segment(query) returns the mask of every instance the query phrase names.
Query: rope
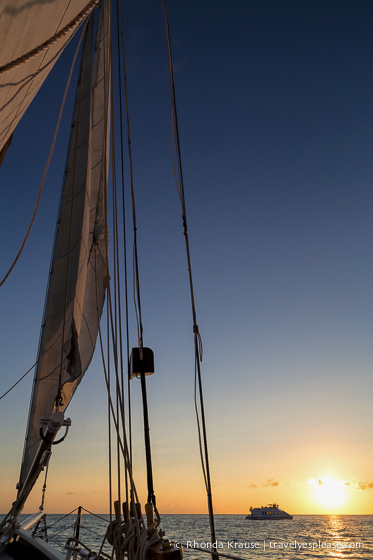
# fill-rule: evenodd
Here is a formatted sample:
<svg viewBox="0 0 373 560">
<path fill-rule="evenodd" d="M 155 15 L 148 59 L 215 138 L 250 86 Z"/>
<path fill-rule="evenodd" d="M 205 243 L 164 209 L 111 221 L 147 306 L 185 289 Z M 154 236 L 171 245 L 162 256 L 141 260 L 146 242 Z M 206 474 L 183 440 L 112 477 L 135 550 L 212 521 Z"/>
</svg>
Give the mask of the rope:
<svg viewBox="0 0 373 560">
<path fill-rule="evenodd" d="M 10 70 L 15 67 L 19 66 L 45 50 L 55 43 L 69 32 L 79 25 L 84 18 L 98 5 L 98 0 L 91 0 L 79 14 L 57 33 L 37 47 L 31 50 L 20 57 L 0 67 L 0 75 Z"/>
<path fill-rule="evenodd" d="M 57 520 L 53 523 L 49 525 L 48 524 L 48 529 L 49 529 L 61 521 L 74 513 L 78 510 L 78 507 L 76 508 L 67 514 L 66 514 Z"/>
<path fill-rule="evenodd" d="M 110 419 L 113 423 L 117 435 L 118 471 L 118 493 L 120 496 L 119 448 L 123 455 L 126 474 L 126 487 L 128 477 L 132 504 L 139 502 L 135 484 L 133 478 L 131 458 L 129 450 L 125 424 L 124 401 L 123 349 L 121 343 L 122 335 L 119 260 L 119 249 L 118 210 L 116 175 L 116 162 L 114 149 L 112 153 L 113 200 L 113 226 L 114 250 L 113 291 L 108 286 L 107 299 L 108 322 L 107 332 L 112 341 L 111 349 L 116 387 L 116 395 L 115 402 L 111 395 L 109 348 L 107 362 L 104 356 L 101 329 L 99 325 L 99 337 L 104 373 L 108 396 L 109 410 Z M 131 560 L 145 558 L 147 549 L 160 539 L 155 529 L 159 521 L 159 515 L 156 511 L 157 520 L 152 526 L 153 534 L 149 537 L 149 529 L 145 529 L 142 516 L 138 516 L 136 506 L 133 511 L 133 517 L 129 517 L 127 523 L 122 523 L 116 519 L 111 520 L 108 528 L 107 539 L 114 547 L 116 554 L 120 559 L 126 551 Z M 142 327 L 136 232 L 136 215 L 134 199 L 131 146 L 127 97 L 126 98 L 126 109 L 128 129 L 128 139 L 131 174 L 131 188 L 134 235 L 134 272 L 135 308 L 138 321 L 138 336 L 140 348 L 142 345 Z M 125 216 L 124 203 L 124 175 L 123 152 L 122 106 L 120 103 L 120 116 L 122 191 L 123 212 Z M 126 288 L 127 364 L 129 361 L 128 297 Z M 114 126 L 112 126 L 112 143 L 115 147 L 115 139 Z M 119 84 L 120 92 L 120 99 L 122 99 L 121 80 L 121 75 Z M 127 263 L 126 251 L 124 251 L 125 267 Z M 125 269 L 125 280 L 127 289 L 127 274 Z M 118 29 L 118 53 L 119 51 L 119 27 Z"/>
<path fill-rule="evenodd" d="M 159 542 L 160 542 L 160 538 L 158 532 L 155 530 L 157 526 L 156 520 L 147 530 L 145 528 L 141 536 L 139 546 L 136 557 L 139 560 L 146 560 L 147 556 L 147 552 L 149 548 Z M 149 535 L 154 529 L 154 533 L 150 536 Z"/>
<path fill-rule="evenodd" d="M 65 534 L 67 530 L 75 527 L 75 523 L 72 524 L 67 526 L 68 527 L 64 527 L 59 531 L 57 532 L 52 534 L 53 539 L 55 539 L 55 537 L 61 534 Z"/>
<path fill-rule="evenodd" d="M 81 530 L 83 530 L 89 532 L 94 535 L 100 537 L 102 537 L 102 535 L 96 531 L 95 531 L 91 529 L 85 525 L 81 525 Z"/>
<path fill-rule="evenodd" d="M 137 324 L 139 345 L 142 346 L 143 336 L 143 330 L 141 312 L 141 306 L 139 280 L 137 252 L 137 226 L 134 191 L 134 183 L 133 166 L 132 153 L 131 134 L 128 99 L 127 80 L 123 25 L 122 16 L 122 5 L 121 8 L 120 14 L 121 24 L 121 42 L 122 50 L 123 72 L 125 106 L 127 130 L 127 139 L 130 175 L 130 182 L 132 205 L 133 229 L 134 233 L 133 252 L 133 267 L 134 289 L 134 295 L 135 309 Z M 124 188 L 122 185 L 123 197 L 123 216 L 125 211 L 124 204 Z M 122 122 L 122 103 L 120 103 L 120 112 L 121 124 Z M 121 92 L 121 81 L 119 81 L 120 99 L 122 99 Z M 121 134 L 121 147 L 123 153 L 123 138 Z M 118 20 L 118 39 L 119 37 L 119 17 Z M 123 175 L 123 167 L 122 169 L 122 177 Z"/>
<path fill-rule="evenodd" d="M 56 61 L 62 52 L 66 47 L 69 41 L 66 42 L 57 52 L 45 65 L 40 67 L 36 72 L 27 76 L 20 80 L 14 85 L 18 85 L 24 82 L 0 109 L 0 113 L 6 110 L 20 94 L 24 88 L 28 86 L 33 80 L 47 68 Z"/>
<path fill-rule="evenodd" d="M 122 55 L 124 86 L 125 107 L 126 115 L 128 152 L 130 175 L 130 183 L 132 207 L 133 233 L 133 292 L 135 311 L 137 324 L 138 344 L 140 351 L 143 347 L 143 330 L 141 304 L 138 260 L 137 239 L 137 224 L 135 200 L 132 155 L 129 109 L 127 87 L 126 64 L 123 27 L 121 18 Z M 154 492 L 150 442 L 148 413 L 147 404 L 145 375 L 141 372 L 141 386 L 143 405 L 144 426 L 146 461 L 147 476 L 148 496 L 148 501 L 156 507 L 156 500 Z M 117 17 L 117 34 L 118 40 L 117 44 L 118 60 L 120 60 L 119 37 L 119 17 Z M 122 183 L 123 215 L 125 217 L 124 200 L 124 188 Z M 122 95 L 121 78 L 119 82 L 120 101 L 122 100 Z M 120 103 L 120 122 L 122 126 L 122 104 Z M 123 152 L 123 137 L 121 133 L 121 147 Z M 123 182 L 123 153 L 122 154 L 122 180 Z M 118 11 L 118 3 L 117 6 L 117 16 L 119 16 Z"/>
<path fill-rule="evenodd" d="M 146 560 L 149 548 L 162 541 L 157 530 L 159 520 L 154 521 L 147 529 L 141 519 L 140 535 L 137 530 L 137 523 L 133 524 L 131 517 L 127 522 L 118 524 L 116 520 L 109 524 L 106 535 L 108 541 L 119 554 L 123 555 L 130 560 Z"/>
<path fill-rule="evenodd" d="M 102 359 L 103 365 L 104 375 L 108 393 L 109 409 L 110 409 L 114 424 L 118 434 L 119 432 L 119 425 L 118 420 L 116 417 L 114 407 L 110 393 L 110 386 L 103 347 L 102 335 L 100 325 L 98 331 Z M 132 469 L 129 463 L 128 458 L 128 454 L 129 456 L 126 434 L 124 434 L 124 438 L 123 443 L 119 435 L 119 442 L 122 453 L 127 457 L 127 468 L 131 484 L 131 493 L 133 492 L 135 500 L 132 501 L 139 502 L 138 497 L 135 485 L 133 480 L 132 473 Z M 111 323 L 111 330 L 113 329 L 112 322 L 111 301 L 110 288 L 108 288 L 108 304 Z M 119 394 L 120 401 L 122 400 L 122 396 Z M 116 375 L 118 378 L 118 373 L 116 369 Z M 122 410 L 122 406 L 120 406 L 120 410 Z M 114 355 L 115 353 L 115 347 L 114 350 Z"/>
<path fill-rule="evenodd" d="M 46 519 L 46 514 L 44 514 L 38 521 L 35 526 L 32 533 L 32 536 L 35 537 L 39 538 L 48 542 L 48 537 Z M 42 522 L 43 526 L 39 528 Z"/>
<path fill-rule="evenodd" d="M 126 217 L 124 179 L 124 159 L 123 155 L 124 151 L 123 130 L 122 97 L 122 82 L 121 65 L 118 63 L 119 71 L 119 78 L 118 82 L 119 88 L 120 137 L 121 169 L 122 218 L 123 228 L 123 250 L 124 272 L 125 311 L 126 333 L 127 382 L 128 414 L 129 450 L 129 460 L 132 461 L 132 428 L 131 405 L 131 388 L 129 372 L 130 355 L 129 352 L 129 313 L 128 280 L 127 255 Z M 132 176 L 132 159 L 130 137 L 128 108 L 127 83 L 124 42 L 124 36 L 122 16 L 122 3 L 120 3 L 120 14 L 119 11 L 119 0 L 116 1 L 117 24 L 117 58 L 120 62 L 120 48 L 119 35 L 121 35 L 122 56 L 123 64 L 123 74 L 127 120 L 128 141 L 129 153 L 130 172 Z M 122 340 L 121 323 L 120 325 L 120 332 L 121 354 L 122 352 Z M 126 477 L 126 501 L 128 501 L 127 492 L 128 494 L 128 482 Z M 122 393 L 124 396 L 124 380 L 122 375 Z M 119 30 L 119 19 L 121 24 Z"/>
<path fill-rule="evenodd" d="M 14 388 L 23 380 L 32 369 L 36 366 L 37 362 L 35 362 L 31 367 L 16 383 L 1 396 L 0 395 L 0 400 L 4 397 Z"/>
<path fill-rule="evenodd" d="M 110 392 L 110 380 L 108 374 L 104 353 L 101 329 L 99 325 L 99 339 L 105 380 L 107 389 L 109 408 L 109 414 L 113 421 L 117 434 L 119 445 L 122 453 L 125 459 L 125 465 L 130 483 L 131 502 L 136 504 L 139 500 L 133 476 L 132 469 L 132 465 L 129 459 L 129 454 L 127 438 L 125 430 L 123 432 L 123 442 L 119 432 L 120 428 L 119 418 L 116 417 L 114 405 Z M 120 531 L 120 535 L 122 534 L 123 524 L 119 525 L 117 521 L 113 520 L 109 525 L 108 532 L 112 531 L 111 545 L 119 546 L 117 531 Z M 108 333 L 111 331 L 112 337 L 114 332 L 113 317 L 111 301 L 110 284 L 108 290 L 107 304 L 108 308 L 108 313 L 110 317 L 110 324 L 107 328 Z M 139 543 L 141 533 L 141 525 L 143 522 L 142 518 L 138 518 L 136 508 L 134 509 L 135 519 L 133 526 L 133 530 Z M 114 344 L 113 348 L 115 372 L 117 387 L 119 387 L 119 375 L 117 365 L 116 348 Z M 123 397 L 119 390 L 118 395 L 120 405 L 119 410 L 122 415 L 123 412 Z M 122 426 L 124 423 L 124 418 L 122 417 Z M 121 550 L 121 548 L 116 548 L 116 550 Z"/>
<path fill-rule="evenodd" d="M 180 198 L 182 210 L 182 218 L 187 260 L 193 322 L 193 326 L 195 357 L 195 402 L 202 468 L 206 486 L 210 527 L 212 542 L 215 542 L 215 527 L 213 509 L 207 438 L 201 372 L 200 364 L 202 360 L 202 343 L 197 322 L 192 273 L 185 198 L 182 168 L 180 143 L 177 116 L 175 86 L 173 71 L 171 44 L 168 19 L 167 6 L 167 0 L 163 0 L 163 7 L 164 25 L 167 45 L 168 67 L 170 84 L 172 117 L 173 159 L 176 185 Z M 202 452 L 201 429 L 197 403 L 197 381 L 200 399 L 200 410 L 202 425 L 203 447 Z M 213 556 L 218 559 L 218 553 L 214 551 Z M 176 163 L 175 160 L 175 147 L 176 149 Z"/>
<path fill-rule="evenodd" d="M 114 291 L 114 311 L 113 330 L 112 334 L 113 338 L 113 345 L 117 348 L 114 356 L 116 371 L 118 368 L 118 339 L 120 343 L 119 351 L 120 353 L 119 362 L 123 373 L 122 348 L 121 340 L 118 335 L 118 319 L 120 324 L 121 320 L 120 313 L 120 292 L 119 255 L 118 248 L 119 244 L 118 225 L 117 193 L 116 178 L 116 161 L 115 138 L 115 128 L 114 109 L 111 113 L 111 134 L 113 147 L 111 152 L 112 166 L 112 210 L 113 232 L 113 265 L 114 271 L 113 275 Z M 121 468 L 119 448 L 118 431 L 117 434 L 117 494 L 119 503 L 121 503 Z M 120 402 L 119 398 L 120 388 L 119 379 L 117 379 L 116 392 L 116 417 L 119 425 L 120 416 L 119 412 Z M 114 88 L 112 82 L 111 95 L 111 103 L 114 108 Z M 120 413 L 124 418 L 124 409 Z"/>
<path fill-rule="evenodd" d="M 119 423 L 116 417 L 113 403 L 110 392 L 110 381 L 106 364 L 103 343 L 100 324 L 99 322 L 98 331 L 99 339 L 104 375 L 106 385 L 107 389 L 109 409 L 109 417 L 111 411 L 111 416 L 113 419 L 114 425 L 118 435 L 118 439 L 121 450 L 126 459 L 125 462 L 131 486 L 131 498 L 133 502 L 138 502 L 138 496 L 132 474 L 132 467 L 129 460 L 129 454 L 126 433 L 123 433 L 123 443 L 119 433 Z M 108 333 L 113 331 L 113 329 L 111 299 L 110 287 L 109 285 L 107 298 L 108 304 L 108 323 L 110 315 L 110 326 L 108 325 L 107 329 Z M 119 392 L 120 408 L 121 415 L 123 410 L 122 401 L 122 396 Z M 119 384 L 117 367 L 115 370 L 118 386 Z M 96 301 L 97 299 L 97 276 L 96 278 Z M 116 356 L 116 350 L 114 346 L 113 351 Z M 125 421 L 122 417 L 122 423 Z M 117 363 L 116 359 L 114 363 Z"/>
<path fill-rule="evenodd" d="M 143 346 L 143 331 L 141 305 L 139 274 L 138 260 L 137 241 L 137 225 L 136 210 L 134 188 L 134 182 L 133 169 L 132 154 L 131 139 L 130 124 L 128 103 L 127 84 L 125 58 L 124 41 L 122 37 L 122 53 L 124 77 L 125 102 L 127 129 L 127 138 L 129 162 L 130 174 L 130 184 L 132 207 L 133 233 L 133 292 L 138 334 L 138 344 L 141 349 Z M 123 27 L 122 29 L 122 36 L 123 34 Z"/>
<path fill-rule="evenodd" d="M 48 472 L 48 465 L 49 465 L 48 463 L 46 467 L 44 483 L 42 489 L 42 501 L 40 506 L 39 507 L 39 508 L 42 512 L 44 509 L 45 496 L 47 485 L 46 487 Z"/>
<path fill-rule="evenodd" d="M 99 515 L 92 512 L 81 506 L 83 511 L 84 511 L 89 514 L 101 520 L 106 523 L 107 523 L 107 519 L 104 518 Z"/>
<path fill-rule="evenodd" d="M 42 191 L 51 160 L 53 154 L 58 133 L 66 100 L 66 99 L 70 84 L 77 57 L 84 34 L 85 28 L 84 28 L 77 47 L 75 53 L 68 78 L 56 126 L 51 146 L 39 188 L 37 199 L 33 214 L 23 241 L 21 246 L 12 264 L 3 278 L 0 283 L 0 287 L 3 285 L 11 273 L 23 251 L 32 228 L 39 207 Z"/>
<path fill-rule="evenodd" d="M 198 438 L 199 447 L 201 463 L 202 470 L 206 489 L 208 488 L 208 484 L 206 471 L 204 457 L 203 458 L 202 438 L 200 421 L 199 414 L 197 396 L 197 360 L 195 360 L 195 368 L 194 391 L 194 403 L 197 422 Z"/>
<path fill-rule="evenodd" d="M 113 500 L 112 497 L 113 490 L 112 483 L 112 458 L 111 435 L 111 428 L 110 391 L 110 361 L 108 364 L 107 379 L 108 407 L 108 449 L 109 489 L 109 497 L 110 517 L 110 521 L 112 521 L 113 512 L 112 509 Z M 107 306 L 107 331 L 109 334 L 109 309 Z M 107 349 L 108 357 L 110 354 L 110 339 L 108 335 L 107 345 Z M 100 339 L 102 359 L 104 360 L 103 348 L 101 342 L 101 335 Z M 97 289 L 96 291 L 96 299 L 97 297 Z M 100 326 L 99 328 L 99 334 L 100 332 Z"/>
<path fill-rule="evenodd" d="M 100 556 L 105 556 L 111 560 L 113 560 L 114 555 L 114 551 L 112 549 L 112 553 L 110 556 L 103 552 L 103 550 L 105 543 L 107 539 L 107 533 L 105 533 L 104 537 L 103 537 L 97 557 L 99 559 L 102 557 Z"/>
</svg>

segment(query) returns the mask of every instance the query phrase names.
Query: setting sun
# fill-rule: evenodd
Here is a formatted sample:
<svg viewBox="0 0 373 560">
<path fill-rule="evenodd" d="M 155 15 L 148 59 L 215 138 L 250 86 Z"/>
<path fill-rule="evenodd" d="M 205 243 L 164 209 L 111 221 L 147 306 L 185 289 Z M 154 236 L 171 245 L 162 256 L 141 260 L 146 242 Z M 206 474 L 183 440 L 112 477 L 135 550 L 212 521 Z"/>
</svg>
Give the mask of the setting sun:
<svg viewBox="0 0 373 560">
<path fill-rule="evenodd" d="M 313 487 L 313 496 L 315 501 L 326 510 L 332 511 L 343 506 L 347 499 L 345 482 L 333 479 L 334 478 L 319 478 L 317 479 L 311 479 L 307 482 Z"/>
</svg>

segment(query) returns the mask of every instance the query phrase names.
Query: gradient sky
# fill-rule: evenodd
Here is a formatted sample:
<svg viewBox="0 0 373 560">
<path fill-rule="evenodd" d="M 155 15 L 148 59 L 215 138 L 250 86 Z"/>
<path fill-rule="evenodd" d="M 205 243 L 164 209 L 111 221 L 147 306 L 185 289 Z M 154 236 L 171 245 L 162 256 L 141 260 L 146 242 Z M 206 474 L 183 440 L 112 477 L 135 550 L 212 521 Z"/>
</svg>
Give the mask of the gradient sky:
<svg viewBox="0 0 373 560">
<path fill-rule="evenodd" d="M 217 513 L 247 513 L 249 508 L 276 502 L 290 513 L 373 513 L 372 388 L 372 217 L 373 81 L 372 77 L 373 5 L 368 0 L 197 2 L 169 2 L 179 122 L 198 319 L 204 345 L 203 372 L 214 502 Z M 140 270 L 145 344 L 155 351 L 156 374 L 148 380 L 148 387 L 155 488 L 159 509 L 165 513 L 199 513 L 207 511 L 200 463 L 193 400 L 194 367 L 192 325 L 179 202 L 173 180 L 169 91 L 161 7 L 159 2 L 131 2 L 126 9 L 128 81 L 138 225 Z M 2 322 L 0 395 L 35 362 L 70 118 L 67 111 L 67 127 L 62 130 L 45 187 L 37 220 L 21 260 L 0 292 Z M 46 505 L 50 512 L 68 512 L 80 504 L 96 512 L 108 512 L 106 407 L 104 382 L 98 354 L 68 410 L 74 424 L 65 443 L 55 448 L 50 470 Z M 30 218 L 50 144 L 68 70 L 67 56 L 56 68 L 18 130 L 0 171 L 1 275 L 5 273 L 22 240 Z M 1 478 L 0 511 L 5 512 L 15 497 L 32 380 L 30 376 L 0 402 Z M 138 381 L 133 381 L 136 480 L 143 503 L 146 499 L 141 407 Z M 37 487 L 26 511 L 37 509 L 41 494 Z M 132 323 L 132 344 L 136 346 L 137 334 Z"/>
</svg>

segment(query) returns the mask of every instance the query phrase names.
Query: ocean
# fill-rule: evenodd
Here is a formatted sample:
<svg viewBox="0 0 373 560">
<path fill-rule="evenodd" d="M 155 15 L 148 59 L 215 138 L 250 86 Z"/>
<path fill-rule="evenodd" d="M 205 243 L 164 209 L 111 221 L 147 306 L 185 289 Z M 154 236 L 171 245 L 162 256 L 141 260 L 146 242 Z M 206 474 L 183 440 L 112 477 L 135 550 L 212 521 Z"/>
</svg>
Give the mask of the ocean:
<svg viewBox="0 0 373 560">
<path fill-rule="evenodd" d="M 164 514 L 161 519 L 161 526 L 165 531 L 168 538 L 184 545 L 184 557 L 190 560 L 210 559 L 209 551 L 214 550 L 222 554 L 246 560 L 259 559 L 277 560 L 288 559 L 310 560 L 323 558 L 360 560 L 373 558 L 373 515 L 302 515 L 294 516 L 293 520 L 255 521 L 246 520 L 244 515 L 215 515 L 216 541 L 211 543 L 208 515 L 180 515 Z M 48 540 L 62 550 L 67 538 L 71 536 L 76 518 L 76 514 L 64 516 L 60 515 L 47 515 Z M 86 514 L 82 516 L 81 540 L 86 543 L 94 550 L 98 551 L 105 531 L 105 524 L 109 519 L 108 515 L 95 516 Z"/>
</svg>

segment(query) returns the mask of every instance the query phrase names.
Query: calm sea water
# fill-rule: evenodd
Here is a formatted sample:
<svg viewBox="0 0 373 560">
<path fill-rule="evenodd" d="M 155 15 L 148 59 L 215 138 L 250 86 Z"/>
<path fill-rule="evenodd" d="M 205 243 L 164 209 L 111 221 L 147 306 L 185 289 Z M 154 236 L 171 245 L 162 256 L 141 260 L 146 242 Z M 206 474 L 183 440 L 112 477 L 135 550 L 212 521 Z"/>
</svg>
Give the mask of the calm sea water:
<svg viewBox="0 0 373 560">
<path fill-rule="evenodd" d="M 258 559 L 278 560 L 289 559 L 307 560 L 324 558 L 356 560 L 373 559 L 373 516 L 324 516 L 306 515 L 294 516 L 294 520 L 260 521 L 247 521 L 244 515 L 216 515 L 215 519 L 217 540 L 214 544 L 218 552 L 247 560 Z M 212 550 L 208 519 L 208 515 L 178 515 L 164 514 L 162 518 L 161 526 L 166 532 L 166 536 L 174 541 L 179 541 L 184 544 L 185 557 L 190 560 L 199 560 L 212 558 L 204 551 Z M 61 519 L 63 515 L 48 515 L 47 520 L 49 541 L 62 550 L 66 540 L 72 533 L 76 515 L 70 515 Z M 105 520 L 109 520 L 109 516 L 103 515 L 99 518 L 91 515 L 83 515 L 82 519 L 81 540 L 97 551 L 100 546 L 105 530 Z M 200 551 L 195 551 L 190 547 L 197 547 Z"/>
</svg>

